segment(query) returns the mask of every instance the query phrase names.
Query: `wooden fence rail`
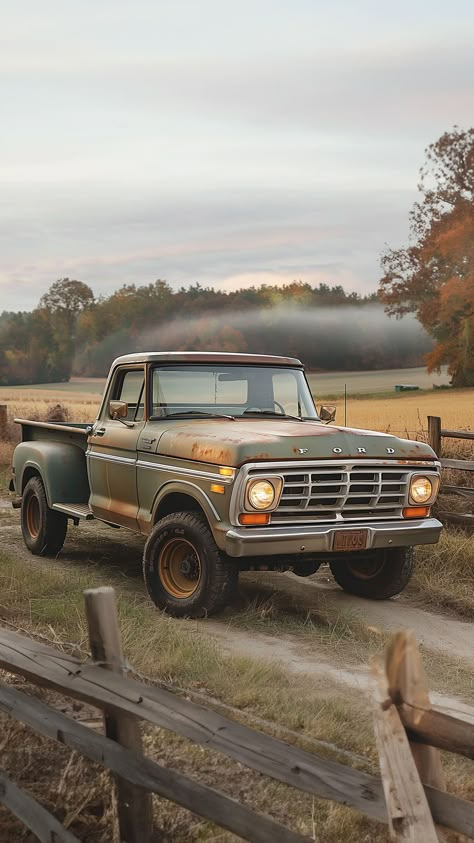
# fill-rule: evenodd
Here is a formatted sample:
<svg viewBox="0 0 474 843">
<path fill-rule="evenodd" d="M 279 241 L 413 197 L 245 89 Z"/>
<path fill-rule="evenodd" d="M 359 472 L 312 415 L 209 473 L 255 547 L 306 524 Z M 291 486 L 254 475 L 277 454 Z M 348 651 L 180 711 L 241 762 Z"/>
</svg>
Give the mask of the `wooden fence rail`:
<svg viewBox="0 0 474 843">
<path fill-rule="evenodd" d="M 160 687 L 147 686 L 120 671 L 121 652 L 112 588 L 87 591 L 87 616 L 92 649 L 99 661 L 84 661 L 52 647 L 7 630 L 0 630 L 0 666 L 33 682 L 101 708 L 105 716 L 105 735 L 94 731 L 37 699 L 7 684 L 0 682 L 0 709 L 45 737 L 58 741 L 113 772 L 117 786 L 120 840 L 148 842 L 152 831 L 150 794 L 155 792 L 249 841 L 292 843 L 308 839 L 225 794 L 143 756 L 137 720 L 143 720 L 219 752 L 253 770 L 315 796 L 355 808 L 374 820 L 392 823 L 391 804 L 384 796 L 386 768 L 382 762 L 383 780 L 319 756 L 231 720 L 214 711 Z M 392 703 L 404 734 L 407 727 L 411 746 L 430 744 L 473 757 L 473 726 L 424 705 L 418 712 L 417 701 L 404 696 Z M 42 840 L 74 841 L 74 837 L 59 825 L 57 820 L 29 796 L 0 774 L 0 800 Z M 474 838 L 474 805 L 444 791 L 443 779 L 430 779 L 419 786 L 434 822 Z M 386 665 L 397 658 L 395 648 Z"/>
<path fill-rule="evenodd" d="M 470 440 L 474 442 L 474 431 L 460 431 L 444 429 L 440 417 L 428 416 L 428 440 L 430 445 L 440 458 L 442 468 L 474 472 L 474 460 L 463 459 L 442 458 L 442 438 Z M 442 520 L 452 521 L 457 523 L 474 526 L 474 514 L 453 512 L 443 510 L 438 513 Z M 474 499 L 474 487 L 468 487 L 442 483 L 441 492 L 458 496 L 469 499 Z"/>
</svg>

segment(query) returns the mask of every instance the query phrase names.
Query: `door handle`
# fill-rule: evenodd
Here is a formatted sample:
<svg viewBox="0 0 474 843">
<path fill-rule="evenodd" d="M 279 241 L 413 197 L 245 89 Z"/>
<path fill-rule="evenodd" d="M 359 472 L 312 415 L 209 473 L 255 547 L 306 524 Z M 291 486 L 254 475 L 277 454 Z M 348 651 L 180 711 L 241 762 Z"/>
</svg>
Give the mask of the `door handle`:
<svg viewBox="0 0 474 843">
<path fill-rule="evenodd" d="M 102 436 L 105 434 L 106 430 L 105 426 L 104 428 L 100 428 L 94 431 L 92 435 L 95 436 Z"/>
</svg>

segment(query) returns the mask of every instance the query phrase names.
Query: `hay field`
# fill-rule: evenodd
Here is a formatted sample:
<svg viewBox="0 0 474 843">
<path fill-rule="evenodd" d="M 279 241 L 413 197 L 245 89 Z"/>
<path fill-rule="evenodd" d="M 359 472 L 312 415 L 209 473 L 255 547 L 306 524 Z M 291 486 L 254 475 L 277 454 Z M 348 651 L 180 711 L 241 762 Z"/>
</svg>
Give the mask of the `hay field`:
<svg viewBox="0 0 474 843">
<path fill-rule="evenodd" d="M 413 437 L 427 429 L 427 415 L 441 416 L 443 428 L 459 430 L 474 430 L 474 389 L 449 390 L 395 394 L 389 397 L 359 398 L 349 397 L 347 407 L 347 426 L 393 432 L 396 435 Z M 333 402 L 337 407 L 336 423 L 344 424 L 344 401 L 339 398 Z"/>
<path fill-rule="evenodd" d="M 9 418 L 19 417 L 39 419 L 45 417 L 49 409 L 58 403 L 67 408 L 70 421 L 87 422 L 95 420 L 101 397 L 100 393 L 84 392 L 73 389 L 69 390 L 61 389 L 0 387 L 0 404 L 7 404 Z"/>
</svg>

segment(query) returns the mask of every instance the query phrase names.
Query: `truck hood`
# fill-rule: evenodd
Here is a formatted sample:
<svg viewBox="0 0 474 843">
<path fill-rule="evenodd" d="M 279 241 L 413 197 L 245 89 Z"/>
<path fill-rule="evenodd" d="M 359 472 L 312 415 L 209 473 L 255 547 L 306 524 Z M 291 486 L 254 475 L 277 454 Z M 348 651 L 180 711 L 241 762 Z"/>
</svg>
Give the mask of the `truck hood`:
<svg viewBox="0 0 474 843">
<path fill-rule="evenodd" d="M 155 453 L 165 456 L 239 468 L 244 463 L 262 461 L 332 459 L 372 459 L 392 461 L 435 460 L 437 455 L 427 444 L 401 439 L 388 434 L 365 430 L 325 425 L 319 422 L 301 422 L 266 419 L 232 421 L 207 419 L 176 422 L 166 427 L 159 437 Z"/>
</svg>

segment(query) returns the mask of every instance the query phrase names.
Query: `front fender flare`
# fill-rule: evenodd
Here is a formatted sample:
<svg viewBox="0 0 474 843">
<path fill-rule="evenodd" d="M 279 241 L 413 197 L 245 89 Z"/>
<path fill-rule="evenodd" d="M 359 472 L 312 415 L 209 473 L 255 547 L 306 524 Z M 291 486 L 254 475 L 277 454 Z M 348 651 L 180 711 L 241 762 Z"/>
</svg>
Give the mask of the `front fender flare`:
<svg viewBox="0 0 474 843">
<path fill-rule="evenodd" d="M 221 520 L 219 515 L 212 502 L 204 492 L 195 484 L 190 481 L 181 480 L 183 481 L 169 481 L 160 488 L 154 499 L 151 512 L 153 524 L 156 519 L 156 514 L 162 501 L 171 494 L 176 493 L 186 495 L 193 498 L 201 507 L 205 514 L 211 530 L 214 532 L 213 525 Z"/>
</svg>

